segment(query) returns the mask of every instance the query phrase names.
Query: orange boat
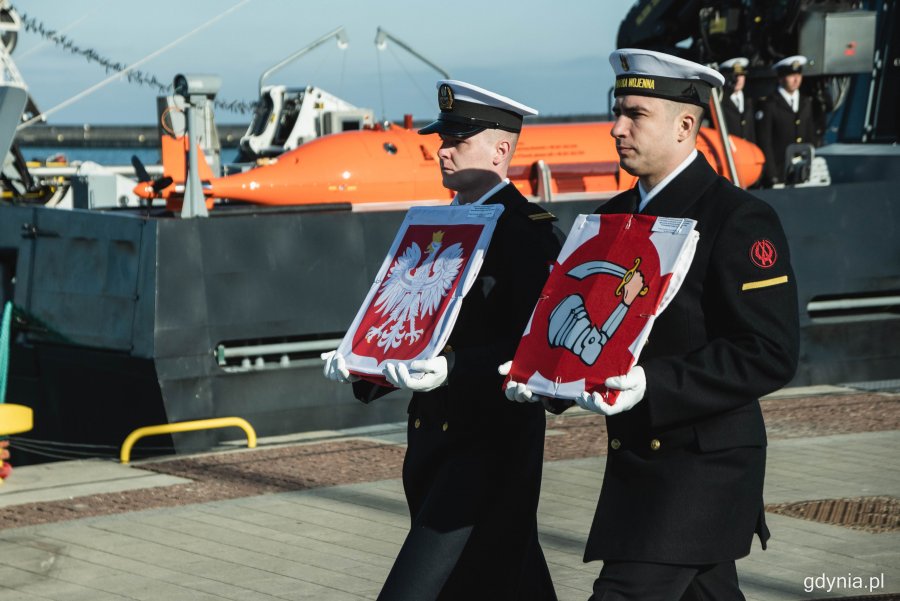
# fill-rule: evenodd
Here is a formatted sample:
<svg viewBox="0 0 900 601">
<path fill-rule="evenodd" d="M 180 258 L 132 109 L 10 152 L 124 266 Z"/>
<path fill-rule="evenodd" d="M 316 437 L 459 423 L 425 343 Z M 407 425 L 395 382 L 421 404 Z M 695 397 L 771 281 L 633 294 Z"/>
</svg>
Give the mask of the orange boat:
<svg viewBox="0 0 900 601">
<path fill-rule="evenodd" d="M 227 199 L 262 205 L 293 205 L 350 204 L 356 209 L 394 208 L 400 205 L 444 203 L 452 197 L 452 193 L 442 186 L 437 154 L 440 142 L 436 135 L 420 136 L 407 118 L 405 126 L 376 127 L 327 135 L 313 140 L 244 172 L 216 178 L 204 160 L 199 161 L 199 174 L 208 208 L 213 206 L 213 199 Z M 634 186 L 636 178 L 620 169 L 609 122 L 525 125 L 509 173 L 510 178 L 523 194 L 546 200 L 560 200 L 607 196 Z M 164 136 L 162 140 L 162 156 L 165 178 L 156 182 L 144 181 L 135 186 L 135 193 L 144 198 L 166 198 L 168 209 L 180 211 L 184 190 L 187 138 Z M 746 140 L 730 136 L 733 161 L 740 185 L 748 186 L 759 178 L 764 160 L 759 148 Z M 702 127 L 697 146 L 717 171 L 733 181 L 719 130 Z"/>
</svg>

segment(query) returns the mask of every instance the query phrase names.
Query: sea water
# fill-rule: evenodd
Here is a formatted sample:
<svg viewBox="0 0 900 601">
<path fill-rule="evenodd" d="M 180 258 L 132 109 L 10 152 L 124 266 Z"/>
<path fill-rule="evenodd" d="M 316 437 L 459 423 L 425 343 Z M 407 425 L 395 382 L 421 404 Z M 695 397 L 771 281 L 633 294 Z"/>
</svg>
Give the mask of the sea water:
<svg viewBox="0 0 900 601">
<path fill-rule="evenodd" d="M 32 147 L 20 147 L 23 157 L 28 161 L 35 161 L 43 163 L 54 157 L 63 156 L 68 163 L 92 161 L 102 165 L 112 166 L 131 165 L 131 156 L 137 156 L 144 165 L 156 165 L 160 163 L 160 148 L 137 147 L 131 148 L 124 147 L 108 148 L 67 147 L 46 147 L 34 146 Z"/>
<path fill-rule="evenodd" d="M 144 147 L 58 147 L 24 146 L 19 148 L 24 158 L 28 161 L 34 160 L 43 164 L 52 157 L 63 156 L 69 164 L 79 162 L 92 161 L 101 165 L 110 166 L 127 166 L 132 164 L 131 156 L 137 156 L 145 166 L 161 164 L 160 148 Z M 237 160 L 238 149 L 234 147 L 221 148 L 220 156 L 223 163 L 229 163 Z"/>
</svg>

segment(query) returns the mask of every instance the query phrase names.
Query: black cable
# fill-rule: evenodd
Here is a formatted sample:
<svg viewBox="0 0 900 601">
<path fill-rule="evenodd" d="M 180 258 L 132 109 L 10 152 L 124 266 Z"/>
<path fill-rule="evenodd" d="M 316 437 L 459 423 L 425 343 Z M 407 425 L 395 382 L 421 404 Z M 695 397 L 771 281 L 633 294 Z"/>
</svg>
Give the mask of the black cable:
<svg viewBox="0 0 900 601">
<path fill-rule="evenodd" d="M 55 453 L 19 445 L 14 442 L 11 442 L 10 447 L 14 452 L 22 452 L 57 459 L 67 460 L 84 458 L 84 456 L 80 456 Z M 93 455 L 88 455 L 91 457 L 95 457 L 104 458 L 103 456 Z M 113 458 L 113 456 L 111 455 L 105 458 Z"/>
<path fill-rule="evenodd" d="M 78 452 L 53 452 L 46 449 L 34 448 L 13 443 L 10 446 L 12 456 L 25 453 L 55 458 L 55 459 L 70 460 L 92 459 L 96 458 L 101 459 L 115 459 L 116 455 L 110 454 L 82 453 Z"/>
<path fill-rule="evenodd" d="M 42 445 L 53 446 L 67 446 L 83 448 L 103 448 L 114 449 L 119 447 L 112 445 L 106 445 L 77 443 L 71 443 L 59 441 L 36 439 L 28 437 L 14 436 L 13 440 L 20 442 L 24 442 L 38 446 Z"/>
<path fill-rule="evenodd" d="M 74 443 L 59 441 L 37 439 L 26 437 L 17 436 L 12 438 L 17 441 L 21 441 L 34 446 L 63 447 L 110 449 L 114 450 L 119 449 L 121 445 L 90 444 L 82 443 Z M 156 450 L 164 450 L 171 449 L 171 446 L 150 447 L 142 445 L 141 449 Z"/>
</svg>

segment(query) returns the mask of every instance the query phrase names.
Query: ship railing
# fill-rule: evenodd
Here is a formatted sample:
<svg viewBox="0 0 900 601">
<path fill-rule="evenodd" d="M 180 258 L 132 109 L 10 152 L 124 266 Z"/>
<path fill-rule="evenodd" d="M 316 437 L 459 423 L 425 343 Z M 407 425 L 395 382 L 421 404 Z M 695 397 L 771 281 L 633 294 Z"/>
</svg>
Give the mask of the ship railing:
<svg viewBox="0 0 900 601">
<path fill-rule="evenodd" d="M 0 43 L 0 83 L 15 85 L 27 90 L 27 87 L 15 63 L 4 45 Z"/>
<path fill-rule="evenodd" d="M 241 371 L 295 367 L 307 364 L 308 360 L 320 362 L 318 357 L 320 353 L 334 350 L 340 345 L 342 338 L 330 337 L 321 339 L 288 341 L 268 343 L 259 343 L 223 342 L 217 345 L 214 351 L 217 364 L 226 371 Z"/>
</svg>

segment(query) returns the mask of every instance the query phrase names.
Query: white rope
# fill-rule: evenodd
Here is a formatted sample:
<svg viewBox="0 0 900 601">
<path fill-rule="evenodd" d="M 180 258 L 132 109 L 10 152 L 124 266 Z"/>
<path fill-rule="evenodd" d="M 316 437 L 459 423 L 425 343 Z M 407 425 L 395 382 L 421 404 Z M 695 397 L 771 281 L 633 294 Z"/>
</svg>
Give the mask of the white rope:
<svg viewBox="0 0 900 601">
<path fill-rule="evenodd" d="M 346 69 L 347 57 L 347 52 L 342 52 L 342 60 L 340 76 L 339 84 L 338 89 L 338 95 L 343 98 L 344 92 L 344 85 Z"/>
<path fill-rule="evenodd" d="M 388 47 L 392 55 L 398 64 L 425 101 L 425 102 L 430 104 L 432 101 L 432 96 L 426 93 L 403 62 L 402 62 L 397 54 L 392 47 Z"/>
<path fill-rule="evenodd" d="M 375 50 L 376 54 L 377 66 L 379 85 L 381 105 L 381 120 L 382 122 L 386 121 L 386 114 L 384 92 L 384 86 L 381 62 L 380 59 L 380 51 L 376 45 Z"/>
<path fill-rule="evenodd" d="M 239 2 L 210 20 L 129 66 L 98 83 L 75 95 L 63 102 L 18 126 L 16 132 L 20 131 L 39 121 L 45 121 L 48 116 L 78 101 L 115 80 L 120 78 L 130 71 L 151 60 L 228 15 L 253 0 L 240 0 Z"/>
</svg>

